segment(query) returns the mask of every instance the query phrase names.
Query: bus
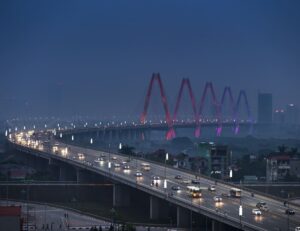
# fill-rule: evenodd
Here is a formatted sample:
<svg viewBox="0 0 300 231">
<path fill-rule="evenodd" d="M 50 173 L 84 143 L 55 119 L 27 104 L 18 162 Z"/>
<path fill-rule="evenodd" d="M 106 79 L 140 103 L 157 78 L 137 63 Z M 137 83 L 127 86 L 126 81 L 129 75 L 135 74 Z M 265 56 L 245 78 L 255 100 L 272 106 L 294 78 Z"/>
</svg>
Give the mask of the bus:
<svg viewBox="0 0 300 231">
<path fill-rule="evenodd" d="M 230 196 L 233 197 L 240 198 L 241 196 L 241 190 L 237 188 L 231 188 L 230 191 Z"/>
<path fill-rule="evenodd" d="M 141 165 L 141 169 L 145 171 L 149 171 L 151 168 L 150 169 L 150 164 L 146 163 L 142 163 Z"/>
<path fill-rule="evenodd" d="M 200 198 L 202 196 L 201 189 L 199 187 L 193 186 L 187 186 L 188 191 L 190 194 L 192 198 Z"/>
</svg>

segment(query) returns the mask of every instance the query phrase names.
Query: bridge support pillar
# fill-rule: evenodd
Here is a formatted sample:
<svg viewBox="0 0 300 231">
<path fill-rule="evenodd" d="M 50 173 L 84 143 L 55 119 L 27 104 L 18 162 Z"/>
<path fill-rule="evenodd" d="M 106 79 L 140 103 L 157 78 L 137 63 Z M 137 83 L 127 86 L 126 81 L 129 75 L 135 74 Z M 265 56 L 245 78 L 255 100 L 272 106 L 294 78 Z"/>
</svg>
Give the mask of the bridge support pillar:
<svg viewBox="0 0 300 231">
<path fill-rule="evenodd" d="M 90 181 L 88 173 L 84 170 L 82 170 L 78 168 L 76 170 L 76 182 L 79 183 L 86 183 Z"/>
<path fill-rule="evenodd" d="M 212 225 L 211 230 L 214 231 L 220 231 L 224 230 L 224 224 L 216 220 L 212 220 Z"/>
<path fill-rule="evenodd" d="M 76 173 L 74 168 L 64 165 L 60 165 L 59 168 L 59 181 L 73 181 L 77 180 L 77 173 Z"/>
<path fill-rule="evenodd" d="M 182 207 L 178 206 L 177 207 L 177 227 L 180 228 L 186 228 L 190 227 L 191 223 L 191 211 Z"/>
<path fill-rule="evenodd" d="M 119 184 L 114 184 L 113 189 L 113 206 L 116 207 L 125 207 L 130 205 L 130 189 L 128 186 Z"/>
<path fill-rule="evenodd" d="M 168 219 L 169 213 L 168 208 L 168 204 L 164 201 L 156 197 L 152 196 L 150 196 L 150 219 L 153 220 L 164 220 Z"/>
</svg>

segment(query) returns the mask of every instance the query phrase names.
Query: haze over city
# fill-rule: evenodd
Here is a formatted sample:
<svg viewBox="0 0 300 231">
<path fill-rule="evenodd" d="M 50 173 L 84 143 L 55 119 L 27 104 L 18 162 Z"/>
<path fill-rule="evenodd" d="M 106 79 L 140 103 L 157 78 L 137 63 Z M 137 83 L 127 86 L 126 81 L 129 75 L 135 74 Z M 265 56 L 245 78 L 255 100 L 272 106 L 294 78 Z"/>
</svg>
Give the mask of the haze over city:
<svg viewBox="0 0 300 231">
<path fill-rule="evenodd" d="M 272 93 L 274 107 L 284 108 L 289 103 L 299 104 L 299 88 L 300 80 L 299 58 L 300 52 L 299 1 L 293 1 L 167 1 L 88 1 L 46 2 L 34 1 L 29 4 L 27 1 L 1 1 L 0 6 L 0 22 L 1 34 L 0 38 L 1 86 L 0 100 L 1 110 L 1 118 L 24 116 L 44 116 L 48 115 L 71 116 L 75 114 L 108 117 L 114 115 L 125 116 L 140 112 L 147 86 L 153 72 L 160 72 L 170 104 L 174 105 L 181 78 L 189 77 L 198 100 L 200 99 L 206 81 L 213 81 L 219 98 L 224 87 L 231 86 L 236 95 L 241 88 L 246 90 L 252 109 L 256 112 L 258 91 Z"/>
</svg>

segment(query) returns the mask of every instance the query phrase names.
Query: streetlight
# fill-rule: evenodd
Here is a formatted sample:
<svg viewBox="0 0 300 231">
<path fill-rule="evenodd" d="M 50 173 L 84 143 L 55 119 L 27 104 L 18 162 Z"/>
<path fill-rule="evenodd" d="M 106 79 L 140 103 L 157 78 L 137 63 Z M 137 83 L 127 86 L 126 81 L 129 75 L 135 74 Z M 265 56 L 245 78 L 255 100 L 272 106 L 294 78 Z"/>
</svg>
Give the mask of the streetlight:
<svg viewBox="0 0 300 231">
<path fill-rule="evenodd" d="M 167 181 L 168 180 L 164 179 L 164 186 L 163 184 L 165 191 L 167 188 Z"/>
<path fill-rule="evenodd" d="M 286 213 L 287 213 L 287 230 L 290 230 L 290 224 L 289 217 L 290 213 L 289 208 L 289 192 L 288 195 L 286 196 L 288 196 L 287 200 L 287 204 L 288 210 Z"/>
<path fill-rule="evenodd" d="M 241 200 L 242 198 L 240 194 L 240 201 L 239 210 L 240 224 L 242 227 L 242 219 L 243 214 L 242 201 Z M 241 182 L 243 181 L 240 181 L 240 191 L 241 189 Z"/>
<path fill-rule="evenodd" d="M 242 221 L 241 221 L 243 214 L 243 208 L 241 204 L 239 206 L 239 211 L 240 223 L 241 227 L 242 225 Z"/>
<path fill-rule="evenodd" d="M 71 138 L 72 141 L 74 141 L 74 135 L 72 135 Z"/>
<path fill-rule="evenodd" d="M 166 191 L 167 187 L 167 181 L 166 168 L 166 164 L 169 158 L 168 152 L 167 154 L 166 152 L 165 159 L 165 174 L 164 187 Z"/>
<path fill-rule="evenodd" d="M 119 143 L 119 150 L 123 149 L 122 148 L 122 143 Z"/>
<path fill-rule="evenodd" d="M 8 135 L 8 131 L 6 129 L 5 134 L 6 138 Z"/>
<path fill-rule="evenodd" d="M 90 139 L 90 144 L 93 144 L 93 138 Z"/>
</svg>

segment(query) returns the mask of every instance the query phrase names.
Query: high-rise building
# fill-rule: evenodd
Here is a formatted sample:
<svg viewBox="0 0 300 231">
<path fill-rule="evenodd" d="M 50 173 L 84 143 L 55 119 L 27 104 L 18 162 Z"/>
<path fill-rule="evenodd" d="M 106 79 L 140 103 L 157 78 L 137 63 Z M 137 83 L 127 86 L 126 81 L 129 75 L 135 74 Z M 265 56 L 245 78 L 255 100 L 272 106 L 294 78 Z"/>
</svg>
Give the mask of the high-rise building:
<svg viewBox="0 0 300 231">
<path fill-rule="evenodd" d="M 272 123 L 272 115 L 273 111 L 272 100 L 272 94 L 268 93 L 259 93 L 258 96 L 258 123 Z"/>
<path fill-rule="evenodd" d="M 284 124 L 285 120 L 285 110 L 281 109 L 275 109 L 273 116 L 273 123 L 278 124 Z"/>
<path fill-rule="evenodd" d="M 285 122 L 288 124 L 297 124 L 298 122 L 298 107 L 294 104 L 288 104 L 286 108 L 286 117 Z"/>
</svg>

